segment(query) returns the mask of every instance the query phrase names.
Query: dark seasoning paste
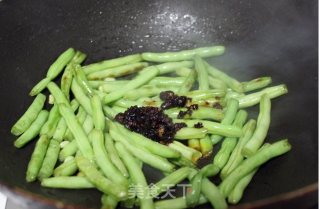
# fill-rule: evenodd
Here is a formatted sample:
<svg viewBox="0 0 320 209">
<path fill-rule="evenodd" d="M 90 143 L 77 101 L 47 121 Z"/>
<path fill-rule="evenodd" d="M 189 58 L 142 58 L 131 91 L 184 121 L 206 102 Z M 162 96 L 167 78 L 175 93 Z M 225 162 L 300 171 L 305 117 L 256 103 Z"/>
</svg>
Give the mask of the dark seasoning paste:
<svg viewBox="0 0 320 209">
<path fill-rule="evenodd" d="M 161 108 L 155 107 L 143 107 L 133 106 L 131 107 L 123 113 L 116 114 L 115 120 L 122 124 L 127 128 L 132 131 L 139 133 L 155 141 L 165 144 L 167 144 L 172 142 L 177 131 L 184 127 L 186 127 L 186 123 L 173 123 L 172 119 L 165 114 L 163 110 L 168 109 L 174 107 L 184 107 L 190 99 L 184 96 L 177 96 L 171 91 L 160 92 L 160 99 L 164 101 L 161 105 Z"/>
<path fill-rule="evenodd" d="M 141 134 L 148 138 L 163 144 L 168 144 L 172 142 L 177 131 L 178 131 L 182 128 L 188 126 L 184 123 L 173 123 L 172 119 L 165 114 L 163 110 L 175 107 L 185 107 L 190 100 L 192 99 L 185 96 L 179 96 L 175 94 L 171 91 L 165 91 L 160 93 L 160 98 L 163 102 L 160 107 L 143 107 L 133 106 L 128 109 L 123 113 L 116 114 L 115 120 L 122 124 L 130 130 Z M 187 114 L 191 115 L 193 110 L 197 110 L 199 105 L 189 105 L 186 111 L 180 111 L 178 117 L 179 118 L 183 118 Z M 194 128 L 202 128 L 202 124 L 200 122 L 199 124 L 195 124 Z"/>
</svg>

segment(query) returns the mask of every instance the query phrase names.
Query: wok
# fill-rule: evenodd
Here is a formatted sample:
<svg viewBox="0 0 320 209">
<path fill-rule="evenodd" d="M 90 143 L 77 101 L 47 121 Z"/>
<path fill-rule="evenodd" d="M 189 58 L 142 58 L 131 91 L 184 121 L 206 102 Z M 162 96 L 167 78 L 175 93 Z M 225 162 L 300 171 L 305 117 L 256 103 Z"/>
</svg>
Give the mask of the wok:
<svg viewBox="0 0 320 209">
<path fill-rule="evenodd" d="M 308 208 L 317 205 L 318 137 L 318 111 L 317 30 L 317 1 L 289 0 L 259 1 L 255 0 L 239 1 L 207 0 L 197 1 L 193 0 L 137 1 L 122 0 L 118 1 L 94 1 L 32 0 L 28 1 L 16 0 L 3 0 L 0 4 L 0 58 L 1 115 L 0 174 L 1 190 L 5 193 L 22 208 L 52 208 L 56 207 L 75 208 L 98 208 L 100 203 L 98 192 L 91 190 L 75 191 L 40 188 L 39 183 L 25 183 L 25 172 L 27 164 L 34 146 L 34 142 L 25 148 L 20 150 L 13 148 L 14 137 L 10 134 L 10 128 L 31 102 L 32 98 L 27 96 L 33 85 L 43 77 L 49 65 L 59 53 L 71 46 L 88 54 L 87 63 L 143 51 L 157 51 L 178 50 L 215 44 L 225 44 L 228 50 L 224 56 L 209 60 L 217 66 L 238 79 L 244 81 L 258 76 L 271 75 L 275 84 L 286 83 L 289 89 L 289 94 L 273 101 L 272 121 L 267 141 L 271 142 L 280 138 L 288 137 L 293 146 L 292 152 L 269 162 L 261 168 L 246 191 L 241 204 L 236 208 Z M 146 167 L 146 174 L 150 182 L 160 177 L 160 173 Z M 257 108 L 252 108 L 252 117 L 256 117 Z M 210 208 L 206 205 L 198 208 Z"/>
</svg>

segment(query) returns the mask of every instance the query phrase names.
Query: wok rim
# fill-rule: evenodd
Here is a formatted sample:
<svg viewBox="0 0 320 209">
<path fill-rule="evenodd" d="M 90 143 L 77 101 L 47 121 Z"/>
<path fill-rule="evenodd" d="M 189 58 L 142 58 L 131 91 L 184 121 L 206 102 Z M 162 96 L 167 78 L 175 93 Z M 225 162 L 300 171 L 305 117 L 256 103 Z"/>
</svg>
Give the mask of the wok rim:
<svg viewBox="0 0 320 209">
<path fill-rule="evenodd" d="M 278 205 L 289 204 L 295 200 L 302 200 L 310 198 L 314 198 L 315 202 L 310 204 L 315 204 L 311 206 L 313 206 L 318 203 L 317 195 L 318 191 L 318 182 L 315 182 L 308 185 L 298 189 L 288 192 L 283 193 L 251 202 L 243 203 L 236 205 L 228 204 L 229 208 L 234 209 L 255 209 L 266 207 L 273 205 Z M 0 191 L 9 196 L 16 195 L 22 198 L 22 202 L 32 201 L 31 202 L 41 203 L 45 206 L 50 206 L 59 208 L 64 209 L 89 209 L 88 207 L 84 207 L 80 205 L 67 203 L 62 203 L 64 202 L 54 199 L 48 198 L 36 193 L 33 193 L 27 190 L 22 189 L 18 187 L 8 185 L 0 181 Z M 315 198 L 312 196 L 316 195 Z"/>
</svg>

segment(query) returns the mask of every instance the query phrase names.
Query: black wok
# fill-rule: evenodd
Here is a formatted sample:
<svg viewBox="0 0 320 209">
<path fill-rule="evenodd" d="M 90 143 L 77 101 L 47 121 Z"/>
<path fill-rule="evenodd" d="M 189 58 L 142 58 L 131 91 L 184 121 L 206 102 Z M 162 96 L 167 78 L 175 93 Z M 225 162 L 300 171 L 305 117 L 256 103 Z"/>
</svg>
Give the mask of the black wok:
<svg viewBox="0 0 320 209">
<path fill-rule="evenodd" d="M 0 4 L 0 67 L 1 109 L 0 175 L 1 189 L 14 201 L 26 208 L 38 208 L 60 206 L 62 202 L 66 208 L 81 207 L 98 208 L 100 203 L 99 193 L 91 190 L 81 191 L 53 190 L 40 187 L 38 183 L 25 183 L 25 171 L 34 143 L 21 150 L 13 148 L 14 137 L 10 133 L 10 128 L 14 122 L 25 110 L 32 100 L 27 94 L 35 83 L 43 77 L 49 65 L 60 52 L 71 46 L 81 50 L 89 55 L 86 63 L 128 54 L 135 52 L 177 50 L 213 44 L 225 44 L 228 50 L 224 56 L 210 60 L 234 77 L 244 81 L 258 76 L 271 75 L 275 84 L 286 83 L 289 89 L 289 94 L 273 101 L 272 123 L 268 137 L 269 142 L 284 137 L 288 137 L 293 146 L 292 152 L 269 162 L 260 169 L 249 186 L 241 203 L 241 207 L 308 208 L 317 204 L 318 138 L 318 65 L 318 37 L 317 18 L 318 4 L 316 0 L 277 0 L 267 1 L 251 0 L 241 1 L 201 0 L 129 1 L 131 0 L 96 1 L 32 0 L 28 1 L 16 0 L 3 0 Z M 151 181 L 156 179 L 161 175 L 146 167 L 146 174 Z M 256 108 L 252 108 L 252 117 L 256 117 Z"/>
</svg>

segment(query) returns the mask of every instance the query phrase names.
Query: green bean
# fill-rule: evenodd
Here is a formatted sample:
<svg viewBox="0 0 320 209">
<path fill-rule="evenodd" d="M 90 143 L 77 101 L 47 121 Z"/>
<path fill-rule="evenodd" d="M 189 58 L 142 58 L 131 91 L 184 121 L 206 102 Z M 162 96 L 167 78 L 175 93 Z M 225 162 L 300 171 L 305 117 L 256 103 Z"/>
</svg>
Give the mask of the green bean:
<svg viewBox="0 0 320 209">
<path fill-rule="evenodd" d="M 185 96 L 192 98 L 192 100 L 203 100 L 211 98 L 222 97 L 226 94 L 225 93 L 223 90 L 217 89 L 213 89 L 209 90 L 199 90 L 191 91 L 185 94 Z"/>
<path fill-rule="evenodd" d="M 56 104 L 63 103 L 69 106 L 70 106 L 69 100 L 68 100 L 60 89 L 54 82 L 50 82 L 47 86 L 48 89 L 53 96 Z"/>
<path fill-rule="evenodd" d="M 71 60 L 74 56 L 75 52 L 74 49 L 70 48 L 69 48 L 61 54 L 49 68 L 46 75 L 46 78 L 42 80 L 37 84 L 34 86 L 30 93 L 31 96 L 37 95 L 38 94 L 46 87 L 48 83 L 59 75 L 64 68 Z"/>
<path fill-rule="evenodd" d="M 151 66 L 140 72 L 142 73 L 136 77 L 123 86 L 123 88 L 116 91 L 109 93 L 111 94 L 106 95 L 104 99 L 104 103 L 107 104 L 122 98 L 125 93 L 130 90 L 135 89 L 151 80 L 153 78 L 159 73 L 159 70 L 155 67 Z"/>
<path fill-rule="evenodd" d="M 221 124 L 226 125 L 231 125 L 236 116 L 239 106 L 239 102 L 235 99 L 230 99 L 228 102 L 224 118 L 222 119 Z M 214 144 L 218 143 L 223 137 L 219 135 L 212 135 L 211 139 L 213 143 Z"/>
<path fill-rule="evenodd" d="M 64 161 L 67 157 L 72 156 L 78 151 L 78 148 L 76 140 L 73 140 L 64 147 L 63 148 L 60 152 L 59 155 L 59 159 L 60 161 Z"/>
<path fill-rule="evenodd" d="M 287 152 L 291 149 L 291 145 L 289 143 L 287 139 L 284 139 L 279 141 L 272 144 L 264 149 L 261 150 L 257 152 L 253 155 L 245 160 L 226 177 L 222 182 L 219 187 L 220 190 L 222 194 L 226 197 L 227 197 L 235 186 L 241 179 L 261 165 L 271 159 L 275 157 L 283 154 Z"/>
<path fill-rule="evenodd" d="M 204 177 L 212 177 L 218 174 L 220 170 L 221 169 L 213 164 L 209 164 L 205 166 L 200 169 L 200 172 L 202 172 Z"/>
<path fill-rule="evenodd" d="M 157 65 L 155 65 L 156 69 L 157 67 L 159 71 L 159 75 L 161 75 L 171 73 L 175 71 L 177 69 L 183 67 L 192 68 L 194 64 L 193 61 L 183 61 L 179 62 L 169 62 Z"/>
<path fill-rule="evenodd" d="M 121 200 L 126 199 L 127 195 L 127 191 L 125 187 L 121 185 L 113 183 L 113 182 L 106 178 L 97 170 L 95 166 L 90 160 L 85 157 L 79 154 L 76 158 L 76 162 L 78 166 L 80 171 L 83 172 L 88 179 L 96 188 L 104 193 L 108 194 L 113 195 Z"/>
<path fill-rule="evenodd" d="M 198 107 L 198 109 L 192 111 L 191 114 L 186 114 L 182 117 L 185 119 L 191 118 L 194 119 L 204 119 L 211 120 L 220 121 L 224 118 L 224 114 L 221 109 L 217 109 L 210 107 Z M 187 111 L 187 108 L 173 108 L 165 111 L 165 113 L 169 116 L 173 118 L 180 118 L 179 114 L 181 110 L 182 111 Z"/>
<path fill-rule="evenodd" d="M 218 153 L 215 155 L 214 159 L 213 164 L 217 166 L 221 169 L 225 166 L 228 161 L 229 158 L 237 143 L 237 138 L 231 137 L 233 138 L 230 137 L 226 138 L 225 138 Z M 236 115 L 235 119 L 233 123 L 233 124 L 235 127 L 242 128 L 246 120 L 248 115 L 246 111 L 242 110 L 240 110 Z"/>
<path fill-rule="evenodd" d="M 160 87 L 175 86 L 175 87 L 179 86 L 184 83 L 185 79 L 185 77 L 155 77 L 147 84 L 152 85 Z"/>
<path fill-rule="evenodd" d="M 11 133 L 15 135 L 16 136 L 20 135 L 26 131 L 36 119 L 38 116 L 44 105 L 46 98 L 46 96 L 42 94 L 38 94 L 32 103 L 27 110 L 16 123 L 15 123 L 11 129 Z"/>
<path fill-rule="evenodd" d="M 200 140 L 198 139 L 190 139 L 186 142 L 188 142 L 188 147 L 189 147 L 196 150 L 201 150 L 200 145 Z"/>
<path fill-rule="evenodd" d="M 244 108 L 248 107 L 253 106 L 259 103 L 263 94 L 268 94 L 271 100 L 272 99 L 278 97 L 287 93 L 288 93 L 288 90 L 286 85 L 282 84 L 281 85 L 273 86 L 274 87 L 269 87 L 257 92 L 249 94 L 248 95 L 237 98 L 239 102 L 239 108 Z"/>
<path fill-rule="evenodd" d="M 121 88 L 129 82 L 128 80 L 119 80 L 115 81 L 104 81 L 102 82 L 104 83 L 99 85 L 99 90 L 105 93 L 109 93 L 113 91 L 118 90 L 120 88 Z M 93 81 L 89 81 L 90 84 Z"/>
<path fill-rule="evenodd" d="M 209 81 L 209 86 L 215 89 L 221 89 L 225 91 L 227 90 L 227 86 L 222 80 L 215 78 L 211 76 L 208 77 Z"/>
<path fill-rule="evenodd" d="M 206 63 L 207 70 L 209 74 L 213 77 L 221 80 L 222 81 L 226 84 L 233 90 L 237 92 L 242 93 L 243 91 L 243 87 L 241 83 L 233 78 L 229 76 L 225 73 L 221 71 L 213 66 Z"/>
<path fill-rule="evenodd" d="M 54 168 L 58 159 L 59 152 L 60 150 L 60 146 L 59 142 L 54 139 L 51 139 L 46 153 L 40 170 L 38 174 L 39 181 L 40 180 L 50 177 L 53 174 Z"/>
<path fill-rule="evenodd" d="M 143 194 L 138 195 L 138 197 L 140 201 L 140 208 L 143 209 L 150 209 L 154 208 L 153 201 L 151 197 L 149 196 L 149 192 L 145 190 L 148 188 L 148 187 L 146 179 L 140 167 L 138 166 L 133 157 L 129 152 L 129 150 L 126 150 L 125 146 L 118 142 L 114 145 L 119 153 L 120 156 L 123 160 L 126 166 L 135 185 L 137 185 L 142 186 L 143 190 Z"/>
<path fill-rule="evenodd" d="M 72 140 L 71 142 L 64 147 L 63 148 L 60 153 L 59 157 L 60 161 L 64 161 L 68 156 L 73 156 L 78 150 L 78 148 L 76 140 Z M 92 119 L 90 115 L 87 115 L 84 121 L 78 119 L 79 123 L 82 124 L 82 127 L 85 133 L 87 134 L 91 133 L 90 132 L 93 128 L 93 123 Z"/>
<path fill-rule="evenodd" d="M 53 139 L 58 140 L 56 141 L 60 142 L 62 141 L 67 130 L 67 125 L 63 117 L 61 117 L 57 125 L 55 132 L 53 136 Z M 78 109 L 79 105 L 79 104 L 76 100 L 72 100 L 71 103 L 71 107 L 73 111 L 76 111 Z"/>
<path fill-rule="evenodd" d="M 74 157 L 72 157 L 68 160 L 66 160 L 56 168 L 55 169 L 53 173 L 53 174 L 55 177 L 62 176 L 70 176 L 74 174 L 78 169 L 78 167 L 77 165 Z"/>
<path fill-rule="evenodd" d="M 147 61 L 156 62 L 172 62 L 177 61 L 190 60 L 196 55 L 200 56 L 201 57 L 208 57 L 217 56 L 223 54 L 225 50 L 225 46 L 214 46 L 210 47 L 206 47 L 198 48 L 190 50 L 185 50 L 177 52 L 154 53 L 149 52 L 143 53 L 142 54 L 142 58 Z"/>
<path fill-rule="evenodd" d="M 181 167 L 185 167 L 196 168 L 196 166 L 194 162 L 192 160 L 185 157 L 181 155 L 181 157 L 179 158 L 174 158 L 170 159 L 170 162 L 176 165 Z"/>
<path fill-rule="evenodd" d="M 214 107 L 212 108 L 222 110 L 225 105 L 225 103 L 221 97 L 216 97 L 218 98 L 209 98 L 204 100 L 200 100 L 188 102 L 188 104 L 189 106 L 193 104 L 196 104 L 201 107 L 211 107 L 209 108 Z"/>
<path fill-rule="evenodd" d="M 88 82 L 92 88 L 97 89 L 99 89 L 99 87 L 104 85 L 105 84 L 110 82 L 113 83 L 116 81 L 112 81 L 98 80 L 89 80 Z"/>
<path fill-rule="evenodd" d="M 55 132 L 53 136 L 53 140 L 54 139 L 60 142 L 62 141 L 64 136 L 67 129 L 67 126 L 65 120 L 62 118 L 61 117 L 57 125 Z"/>
<path fill-rule="evenodd" d="M 181 129 L 177 131 L 174 137 L 174 138 L 179 140 L 188 139 L 197 139 L 205 137 L 208 132 L 208 130 L 204 128 L 200 128 L 184 127 L 186 128 L 181 128 Z"/>
<path fill-rule="evenodd" d="M 186 202 L 188 207 L 195 207 L 198 203 L 200 198 L 203 175 L 201 172 L 198 172 L 191 180 L 191 186 L 192 190 L 186 194 Z"/>
<path fill-rule="evenodd" d="M 243 88 L 245 93 L 246 92 L 247 92 L 255 90 L 266 87 L 267 86 L 271 83 L 272 83 L 272 78 L 270 77 L 260 77 L 258 78 L 257 78 L 247 82 L 242 82 Z"/>
<path fill-rule="evenodd" d="M 55 129 L 59 121 L 60 117 L 60 115 L 59 110 L 57 105 L 53 105 L 53 106 L 49 113 L 48 119 L 44 125 L 42 127 L 40 131 L 40 135 L 44 135 L 45 134 L 50 138 L 52 137 L 55 131 Z"/>
<path fill-rule="evenodd" d="M 110 135 L 106 133 L 105 136 L 105 146 L 110 159 L 112 162 L 122 174 L 125 177 L 129 177 L 128 171 L 127 170 L 125 166 L 119 156 L 115 148 L 114 143 Z"/>
<path fill-rule="evenodd" d="M 171 148 L 181 153 L 182 156 L 191 161 L 195 163 L 198 159 L 202 157 L 202 153 L 197 150 L 191 148 L 177 141 L 174 141 L 168 145 Z"/>
<path fill-rule="evenodd" d="M 167 191 L 170 187 L 172 187 L 182 181 L 186 178 L 187 178 L 191 171 L 192 170 L 188 167 L 182 167 L 171 173 L 165 177 L 163 178 L 155 184 L 155 188 L 157 189 L 155 194 L 152 195 L 157 196 L 163 192 Z"/>
<path fill-rule="evenodd" d="M 129 143 L 126 138 L 126 136 L 122 134 L 115 130 L 116 126 L 110 130 L 110 134 L 113 139 L 120 142 L 137 158 L 153 167 L 154 167 L 162 171 L 166 171 L 169 172 L 173 171 L 174 167 L 174 165 L 173 165 L 164 158 L 161 157 L 157 155 L 155 155 L 143 148 L 143 149 L 137 146 L 131 142 Z"/>
<path fill-rule="evenodd" d="M 187 124 L 188 127 L 194 127 L 194 125 L 198 123 L 202 123 L 203 127 L 204 128 L 208 130 L 208 133 L 220 135 L 228 137 L 239 137 L 243 134 L 241 129 L 232 125 L 224 125 L 219 123 L 203 120 L 190 120 L 174 119 L 173 121 L 176 123 L 182 122 Z"/>
<path fill-rule="evenodd" d="M 110 107 L 106 105 L 103 106 L 103 110 L 104 112 L 106 117 L 112 120 L 114 119 L 117 114 L 117 112 L 113 109 Z"/>
<path fill-rule="evenodd" d="M 36 179 L 42 164 L 49 144 L 49 140 L 47 136 L 46 135 L 42 135 L 37 142 L 33 152 L 30 160 L 28 166 L 26 174 L 26 181 L 29 182 L 35 181 Z"/>
<path fill-rule="evenodd" d="M 207 73 L 206 67 L 203 61 L 200 57 L 196 55 L 194 59 L 195 59 L 195 69 L 197 73 L 198 82 L 199 84 L 199 90 L 208 90 L 209 88 L 208 71 Z"/>
<path fill-rule="evenodd" d="M 127 179 L 123 176 L 120 172 L 112 163 L 105 148 L 103 130 L 94 129 L 90 132 L 89 137 L 91 140 L 95 157 L 95 161 L 101 170 L 104 175 L 112 181 L 118 184 L 123 185 L 127 185 L 128 183 Z"/>
<path fill-rule="evenodd" d="M 125 112 L 127 109 L 127 108 L 120 107 L 116 106 L 113 106 L 112 108 L 117 114 Z"/>
<path fill-rule="evenodd" d="M 211 154 L 213 149 L 213 145 L 211 140 L 209 136 L 208 135 L 204 137 L 205 138 L 200 139 L 200 143 L 201 153 L 204 155 L 202 156 L 207 156 Z"/>
<path fill-rule="evenodd" d="M 15 140 L 14 145 L 15 147 L 20 148 L 22 147 L 30 141 L 39 134 L 43 124 L 44 124 L 47 119 L 49 114 L 48 111 L 45 110 L 41 110 L 37 117 L 32 123 L 30 127 L 19 137 Z"/>
<path fill-rule="evenodd" d="M 210 202 L 214 209 L 215 208 L 226 208 L 227 206 L 226 202 L 224 198 L 217 187 L 207 178 L 206 177 L 212 176 L 216 175 L 219 172 L 220 168 L 212 164 L 210 164 L 204 167 L 198 172 L 194 168 L 193 171 L 188 175 L 189 180 L 190 180 L 198 174 L 203 176 L 201 183 L 200 181 L 201 188 L 201 192 L 205 197 Z M 200 195 L 199 202 L 201 202 L 201 197 Z"/>
<path fill-rule="evenodd" d="M 64 104 L 59 104 L 59 107 L 60 113 L 64 118 L 69 128 L 74 136 L 80 151 L 81 151 L 82 154 L 90 160 L 93 160 L 93 152 L 92 148 L 90 144 L 87 136 L 83 129 L 77 120 L 71 108 Z"/>
<path fill-rule="evenodd" d="M 73 79 L 71 87 L 71 89 L 75 97 L 80 104 L 86 111 L 87 113 L 91 115 L 92 114 L 91 103 L 90 105 L 90 100 L 84 92 L 83 90 L 76 80 L 77 79 Z"/>
<path fill-rule="evenodd" d="M 190 91 L 193 86 L 193 85 L 196 80 L 196 72 L 192 70 L 190 72 L 185 79 L 181 85 L 178 91 L 176 92 L 179 94 L 185 94 Z"/>
<path fill-rule="evenodd" d="M 77 51 L 72 59 L 68 65 L 67 65 L 61 78 L 61 90 L 67 98 L 68 100 L 70 95 L 69 95 L 72 82 L 73 78 L 73 71 L 74 65 L 76 65 L 82 63 L 85 59 L 86 57 L 87 56 L 79 51 Z"/>
<path fill-rule="evenodd" d="M 160 156 L 166 158 L 176 158 L 180 157 L 180 153 L 172 149 L 165 145 L 155 142 L 152 140 L 143 136 L 143 135 L 133 132 L 127 129 L 121 125 L 120 124 L 116 124 L 117 127 L 122 134 L 128 136 L 129 139 L 135 141 L 133 142 L 142 147 L 143 147 L 152 153 Z"/>
<path fill-rule="evenodd" d="M 252 136 L 256 126 L 256 121 L 252 119 L 248 121 L 243 128 L 244 135 L 241 137 L 239 139 L 236 146 L 232 152 L 227 163 L 221 171 L 220 175 L 221 179 L 223 179 L 233 171 L 244 159 L 243 155 L 241 153 L 242 150 L 245 145 L 250 139 Z"/>
<path fill-rule="evenodd" d="M 127 91 L 123 96 L 124 99 L 135 100 L 136 100 L 141 97 L 147 97 L 154 96 L 160 94 L 160 92 L 168 90 L 175 92 L 177 91 L 177 88 L 173 86 L 171 87 L 169 86 L 160 88 L 153 85 L 145 85 L 140 88 L 132 90 Z"/>
<path fill-rule="evenodd" d="M 91 80 L 99 80 L 104 79 L 110 77 L 119 77 L 131 74 L 141 70 L 142 69 L 148 66 L 148 63 L 144 62 L 136 62 L 138 63 L 134 63 L 130 64 L 107 69 L 95 72 L 88 74 L 88 79 Z"/>
<path fill-rule="evenodd" d="M 92 114 L 93 121 L 95 128 L 103 131 L 105 128 L 105 119 L 102 107 L 101 101 L 98 95 L 93 95 L 90 100 L 91 100 L 91 104 Z"/>
<path fill-rule="evenodd" d="M 224 98 L 224 101 L 227 102 L 231 99 L 237 99 L 244 96 L 246 95 L 244 93 L 240 93 L 236 92 L 231 89 L 227 89 L 226 94 Z"/>
<path fill-rule="evenodd" d="M 85 110 L 83 109 L 85 108 L 79 107 L 78 112 L 76 116 L 76 118 L 79 123 L 79 124 L 83 124 L 86 118 L 87 114 Z M 64 139 L 65 140 L 71 141 L 75 138 L 74 137 L 70 129 L 69 129 L 65 132 Z"/>
<path fill-rule="evenodd" d="M 178 198 L 162 200 L 155 202 L 154 207 L 155 205 L 155 209 L 173 209 L 171 208 L 180 209 L 184 209 L 188 208 L 185 197 L 180 197 Z M 207 203 L 209 201 L 202 195 L 201 194 L 199 200 L 198 205 L 199 205 Z"/>
<path fill-rule="evenodd" d="M 213 208 L 218 209 L 224 209 L 228 208 L 227 204 L 223 196 L 217 187 L 212 183 L 211 183 L 209 179 L 205 178 L 202 179 L 201 187 L 201 191 L 202 193 L 211 204 Z"/>
<path fill-rule="evenodd" d="M 47 73 L 46 76 L 47 77 L 51 79 L 53 79 L 57 77 L 61 72 L 65 66 L 69 63 L 74 56 L 75 54 L 75 52 L 73 48 L 69 48 L 60 55 L 56 60 L 49 68 Z"/>
<path fill-rule="evenodd" d="M 243 193 L 245 189 L 251 181 L 253 177 L 257 171 L 259 169 L 255 169 L 240 180 L 235 186 L 231 192 L 228 196 L 228 202 L 232 204 L 236 204 L 237 203 L 241 200 Z"/>
<path fill-rule="evenodd" d="M 267 135 L 267 133 L 269 129 L 271 118 L 271 102 L 270 98 L 268 94 L 264 94 L 261 98 L 260 105 L 260 112 L 257 121 L 257 126 L 255 131 L 252 137 L 243 148 L 242 153 L 245 157 L 247 157 L 253 155 L 260 147 L 263 143 Z"/>
<path fill-rule="evenodd" d="M 143 59 L 142 58 L 140 54 L 133 54 L 135 55 L 130 55 L 113 59 L 106 60 L 96 63 L 90 64 L 86 66 L 83 66 L 83 69 L 86 74 L 87 74 L 110 68 L 111 68 L 128 64 L 133 63 L 139 62 Z"/>
<path fill-rule="evenodd" d="M 45 77 L 34 86 L 29 93 L 30 96 L 34 96 L 39 94 L 43 89 L 45 89 L 48 84 L 49 83 L 50 83 L 52 79 L 47 77 Z"/>
<path fill-rule="evenodd" d="M 103 194 L 101 198 L 102 205 L 101 209 L 115 209 L 117 206 L 119 201 L 118 200 L 118 199 L 111 195 L 109 195 Z"/>
<path fill-rule="evenodd" d="M 59 176 L 61 177 L 56 177 L 46 178 L 41 181 L 41 186 L 46 187 L 53 188 L 72 189 L 85 189 L 94 188 L 94 186 L 87 178 L 78 176 L 70 176 L 72 177 L 66 176 Z"/>
<path fill-rule="evenodd" d="M 191 71 L 195 71 L 191 69 L 186 67 L 180 67 L 182 68 L 178 68 L 175 70 L 175 74 L 179 75 L 177 76 L 187 77 Z"/>
<path fill-rule="evenodd" d="M 75 71 L 75 78 L 77 82 L 82 89 L 85 94 L 90 97 L 94 95 L 93 89 L 89 83 L 85 74 L 82 69 L 80 65 L 76 65 L 75 68 L 74 73 Z"/>
</svg>

